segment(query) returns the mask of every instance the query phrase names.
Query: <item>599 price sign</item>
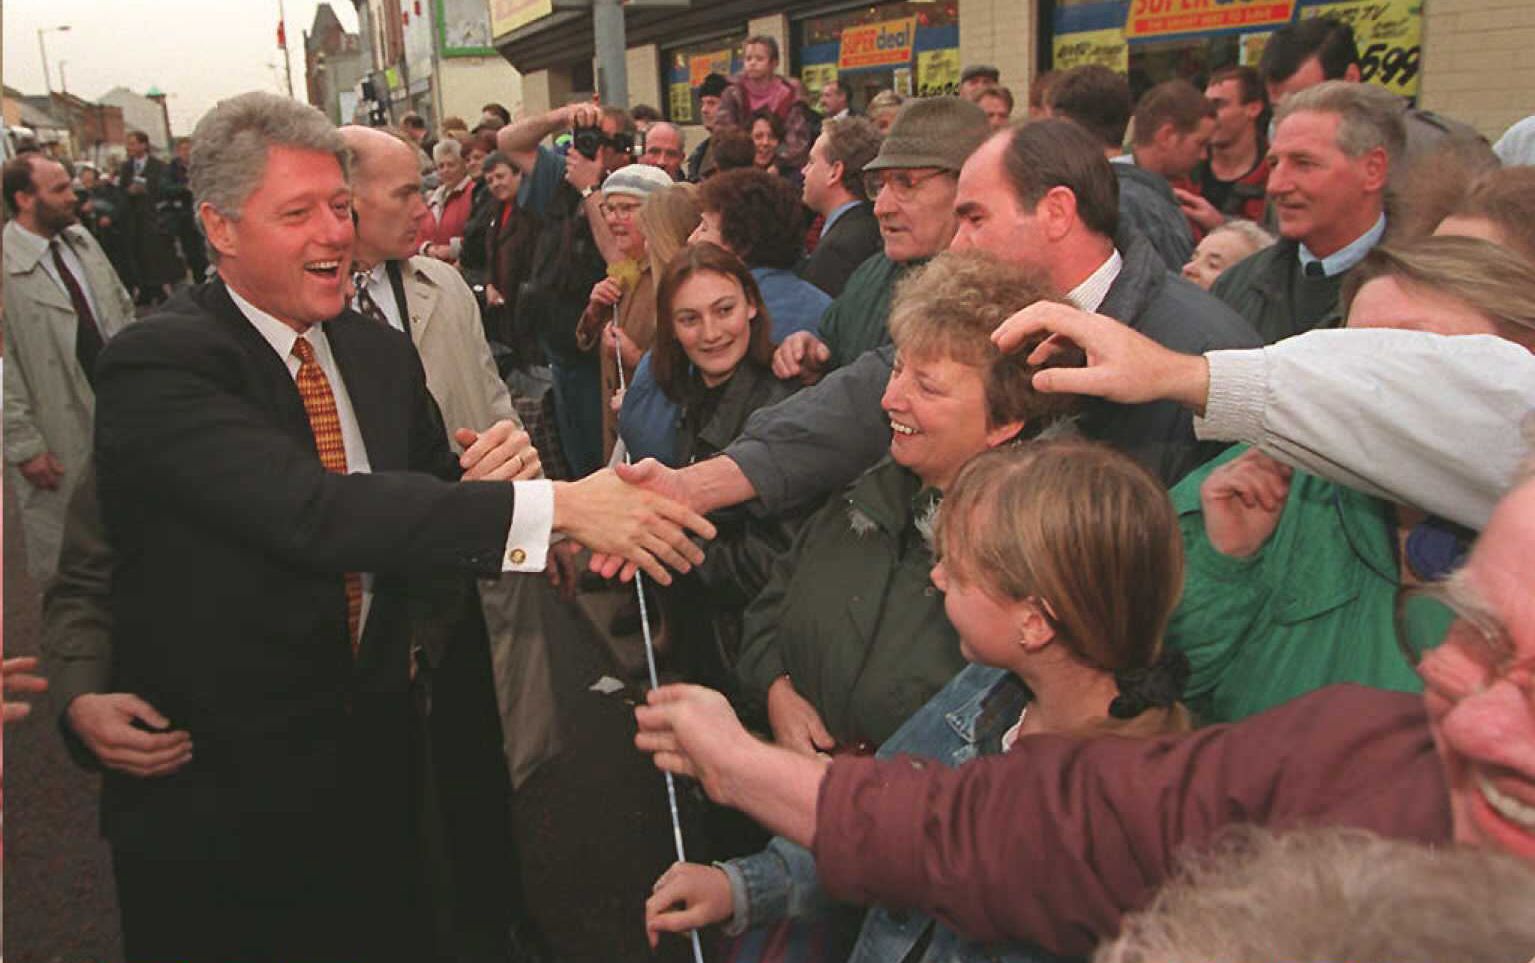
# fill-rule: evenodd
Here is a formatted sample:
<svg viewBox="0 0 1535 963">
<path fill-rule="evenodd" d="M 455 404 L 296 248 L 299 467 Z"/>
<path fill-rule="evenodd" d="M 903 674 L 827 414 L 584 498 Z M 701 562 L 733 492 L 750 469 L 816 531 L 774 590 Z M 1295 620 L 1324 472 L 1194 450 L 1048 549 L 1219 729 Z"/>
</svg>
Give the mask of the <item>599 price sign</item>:
<svg viewBox="0 0 1535 963">
<path fill-rule="evenodd" d="M 1421 50 L 1421 0 L 1348 0 L 1348 2 L 1325 3 L 1301 8 L 1301 18 L 1327 17 L 1349 23 L 1353 28 L 1360 57 L 1361 79 L 1384 87 L 1402 96 L 1416 96 L 1419 87 Z"/>
</svg>

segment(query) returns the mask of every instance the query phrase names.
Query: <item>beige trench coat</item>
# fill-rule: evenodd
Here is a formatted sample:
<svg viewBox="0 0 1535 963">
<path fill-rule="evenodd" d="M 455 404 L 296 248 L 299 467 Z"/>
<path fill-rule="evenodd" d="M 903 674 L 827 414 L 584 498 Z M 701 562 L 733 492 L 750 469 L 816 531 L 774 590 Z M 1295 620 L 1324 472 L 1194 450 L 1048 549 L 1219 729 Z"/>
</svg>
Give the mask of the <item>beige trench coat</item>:
<svg viewBox="0 0 1535 963">
<path fill-rule="evenodd" d="M 490 647 L 505 752 L 514 787 L 520 785 L 538 764 L 553 756 L 560 744 L 548 650 L 548 619 L 558 618 L 561 601 L 543 576 L 511 573 L 478 582 Z M 438 404 L 453 447 L 452 432 L 460 427 L 481 432 L 499 420 L 518 420 L 507 387 L 499 375 L 480 324 L 477 301 L 454 267 L 430 257 L 414 257 L 405 262 L 403 276 L 410 333 L 424 364 L 428 389 Z"/>
<path fill-rule="evenodd" d="M 91 452 L 95 396 L 75 356 L 77 317 L 67 292 L 42 266 L 48 250 L 12 221 L 4 229 L 4 350 L 6 361 L 3 391 L 4 453 L 9 483 L 16 493 L 26 542 L 28 571 L 36 579 L 50 579 L 56 568 L 66 507 Z M 84 267 L 100 327 L 108 340 L 135 318 L 132 301 L 97 241 L 81 226 L 67 227 L 60 235 Z M 36 488 L 22 477 L 16 466 L 50 451 L 64 467 L 63 483 L 53 491 Z"/>
</svg>

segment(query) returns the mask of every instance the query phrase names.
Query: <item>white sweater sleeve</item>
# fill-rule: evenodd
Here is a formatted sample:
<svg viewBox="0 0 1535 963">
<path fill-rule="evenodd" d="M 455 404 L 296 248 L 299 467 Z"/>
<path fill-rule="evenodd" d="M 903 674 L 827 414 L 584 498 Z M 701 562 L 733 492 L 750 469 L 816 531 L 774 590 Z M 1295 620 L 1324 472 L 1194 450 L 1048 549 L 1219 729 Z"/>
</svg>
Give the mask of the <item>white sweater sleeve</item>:
<svg viewBox="0 0 1535 963">
<path fill-rule="evenodd" d="M 1535 355 L 1508 340 L 1489 335 L 1449 337 L 1411 330 L 1343 330 L 1312 331 L 1258 350 L 1209 352 L 1210 387 L 1205 416 L 1195 420 L 1196 435 L 1203 440 L 1244 441 L 1295 467 L 1380 497 L 1414 506 L 1480 531 L 1495 505 L 1511 485 L 1532 444 L 1521 432 L 1524 422 L 1535 422 Z"/>
</svg>

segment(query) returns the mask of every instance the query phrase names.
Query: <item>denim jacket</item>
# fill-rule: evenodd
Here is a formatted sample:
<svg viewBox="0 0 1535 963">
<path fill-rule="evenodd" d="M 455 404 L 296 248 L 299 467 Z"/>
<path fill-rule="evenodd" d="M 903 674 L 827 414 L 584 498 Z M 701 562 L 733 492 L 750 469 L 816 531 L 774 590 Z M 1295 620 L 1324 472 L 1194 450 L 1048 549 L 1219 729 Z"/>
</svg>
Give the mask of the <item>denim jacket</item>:
<svg viewBox="0 0 1535 963">
<path fill-rule="evenodd" d="M 1007 671 L 973 664 L 963 669 L 880 747 L 877 756 L 916 755 L 935 759 L 955 767 L 978 756 L 1000 753 L 1002 735 L 1016 723 L 1029 695 L 1027 689 Z M 778 836 L 762 852 L 719 864 L 731 881 L 734 916 L 725 932 L 735 935 L 749 928 L 826 911 L 833 906 L 821 888 L 811 852 Z M 980 946 L 969 942 L 925 914 L 874 907 L 868 911 L 848 963 L 904 961 L 931 929 L 925 951 L 909 963 L 1043 963 L 1057 958 L 1026 945 Z"/>
</svg>

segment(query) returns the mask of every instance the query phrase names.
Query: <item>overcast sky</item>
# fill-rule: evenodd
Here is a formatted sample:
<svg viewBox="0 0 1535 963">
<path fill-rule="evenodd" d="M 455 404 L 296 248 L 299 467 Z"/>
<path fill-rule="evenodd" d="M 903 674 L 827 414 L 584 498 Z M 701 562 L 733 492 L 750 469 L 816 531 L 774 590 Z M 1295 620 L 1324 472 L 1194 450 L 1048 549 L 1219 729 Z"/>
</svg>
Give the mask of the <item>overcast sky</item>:
<svg viewBox="0 0 1535 963">
<path fill-rule="evenodd" d="M 69 92 L 91 101 L 120 84 L 142 94 L 153 85 L 169 94 L 168 106 L 174 135 L 188 134 L 198 118 L 220 98 L 253 89 L 283 92 L 281 77 L 282 52 L 276 45 L 278 0 L 148 0 L 131 4 L 115 0 L 3 0 L 4 58 L 1 68 L 5 84 L 28 94 L 45 93 L 37 30 L 67 24 L 69 32 L 46 34 L 47 55 L 52 80 L 57 90 L 63 61 Z M 303 34 L 312 24 L 318 0 L 284 0 L 294 91 L 303 100 Z M 331 5 L 345 29 L 355 32 L 358 20 L 351 0 L 332 0 Z"/>
</svg>

